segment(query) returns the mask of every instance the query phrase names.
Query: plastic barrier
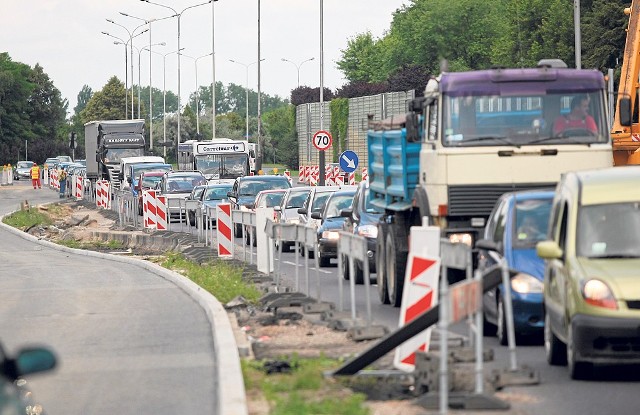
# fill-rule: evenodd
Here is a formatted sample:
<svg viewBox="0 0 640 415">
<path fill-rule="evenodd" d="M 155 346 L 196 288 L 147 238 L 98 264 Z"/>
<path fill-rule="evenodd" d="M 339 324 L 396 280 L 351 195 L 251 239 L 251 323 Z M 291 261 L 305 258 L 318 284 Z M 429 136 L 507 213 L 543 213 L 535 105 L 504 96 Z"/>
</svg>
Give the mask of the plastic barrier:
<svg viewBox="0 0 640 415">
<path fill-rule="evenodd" d="M 167 200 L 166 196 L 162 196 L 158 195 L 155 199 L 156 203 L 156 230 L 167 230 L 168 226 L 168 209 Z"/>
<path fill-rule="evenodd" d="M 228 203 L 220 204 L 216 205 L 217 226 L 218 257 L 233 257 L 232 221 L 231 218 L 231 205 Z"/>
<path fill-rule="evenodd" d="M 368 169 L 367 167 L 363 167 L 362 170 L 362 181 L 368 181 Z"/>
<path fill-rule="evenodd" d="M 151 229 L 155 229 L 157 220 L 156 215 L 157 210 L 156 203 L 156 190 L 147 190 L 143 192 L 143 220 L 144 228 Z"/>
<path fill-rule="evenodd" d="M 75 189 L 74 196 L 76 200 L 82 200 L 84 195 L 84 181 L 83 177 L 76 175 L 73 176 L 73 181 L 75 184 Z"/>
<path fill-rule="evenodd" d="M 111 209 L 110 187 L 110 183 L 106 180 L 97 180 L 96 183 L 96 206 L 101 207 L 105 209 Z M 54 180 L 57 182 L 57 173 Z M 59 182 L 58 184 L 58 191 L 59 189 Z"/>
<path fill-rule="evenodd" d="M 304 166 L 299 166 L 299 171 L 297 183 L 304 183 L 305 181 L 305 171 L 306 167 Z"/>
</svg>

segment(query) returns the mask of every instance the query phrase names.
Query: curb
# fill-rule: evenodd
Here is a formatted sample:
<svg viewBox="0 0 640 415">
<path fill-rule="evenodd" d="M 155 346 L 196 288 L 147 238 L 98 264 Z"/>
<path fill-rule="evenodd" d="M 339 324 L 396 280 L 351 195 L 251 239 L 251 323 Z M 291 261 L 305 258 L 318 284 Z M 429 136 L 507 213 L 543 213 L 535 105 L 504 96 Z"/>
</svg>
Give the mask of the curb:
<svg viewBox="0 0 640 415">
<path fill-rule="evenodd" d="M 173 283 L 195 300 L 205 311 L 210 323 L 210 328 L 213 334 L 214 349 L 216 358 L 218 394 L 217 398 L 219 415 L 244 415 L 248 414 L 244 382 L 241 369 L 239 352 L 232 324 L 226 311 L 220 302 L 211 294 L 187 278 L 175 272 L 166 269 L 156 264 L 143 260 L 86 250 L 70 248 L 41 239 L 7 225 L 2 222 L 5 215 L 0 215 L 0 227 L 22 238 L 56 250 L 90 257 L 94 257 L 134 265 L 149 271 Z"/>
</svg>

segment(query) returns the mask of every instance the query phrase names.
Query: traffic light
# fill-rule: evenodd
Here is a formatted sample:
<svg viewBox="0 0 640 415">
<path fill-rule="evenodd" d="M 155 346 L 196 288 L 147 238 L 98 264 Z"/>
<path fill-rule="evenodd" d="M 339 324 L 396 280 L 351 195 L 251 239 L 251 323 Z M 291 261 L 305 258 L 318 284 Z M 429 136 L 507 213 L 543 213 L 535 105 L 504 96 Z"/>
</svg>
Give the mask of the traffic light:
<svg viewBox="0 0 640 415">
<path fill-rule="evenodd" d="M 76 133 L 74 132 L 70 132 L 69 135 L 69 147 L 73 149 L 75 149 L 77 145 L 76 137 Z"/>
</svg>

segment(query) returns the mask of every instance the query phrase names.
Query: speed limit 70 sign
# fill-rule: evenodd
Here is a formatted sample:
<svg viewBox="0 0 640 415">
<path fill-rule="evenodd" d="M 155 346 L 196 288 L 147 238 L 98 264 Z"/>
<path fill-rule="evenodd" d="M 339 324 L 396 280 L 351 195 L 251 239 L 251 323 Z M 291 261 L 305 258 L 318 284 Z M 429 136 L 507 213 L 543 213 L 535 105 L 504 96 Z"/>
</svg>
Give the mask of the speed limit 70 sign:
<svg viewBox="0 0 640 415">
<path fill-rule="evenodd" d="M 332 142 L 332 136 L 328 131 L 320 130 L 315 133 L 313 137 L 313 144 L 318 150 L 323 151 L 327 150 L 331 146 Z"/>
</svg>

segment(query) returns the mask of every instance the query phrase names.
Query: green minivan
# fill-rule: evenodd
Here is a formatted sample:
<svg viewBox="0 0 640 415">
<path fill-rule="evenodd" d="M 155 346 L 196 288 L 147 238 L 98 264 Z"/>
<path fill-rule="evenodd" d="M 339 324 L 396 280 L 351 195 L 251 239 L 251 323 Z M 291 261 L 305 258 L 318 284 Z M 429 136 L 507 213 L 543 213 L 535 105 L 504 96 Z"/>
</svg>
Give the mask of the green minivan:
<svg viewBox="0 0 640 415">
<path fill-rule="evenodd" d="M 627 364 L 640 364 L 640 165 L 565 173 L 557 185 L 549 223 L 548 239 L 537 244 L 537 254 L 545 260 L 544 285 L 544 304 L 545 316 L 544 341 L 547 360 L 552 365 L 568 365 L 570 376 L 575 379 L 589 377 L 594 365 Z"/>
</svg>

